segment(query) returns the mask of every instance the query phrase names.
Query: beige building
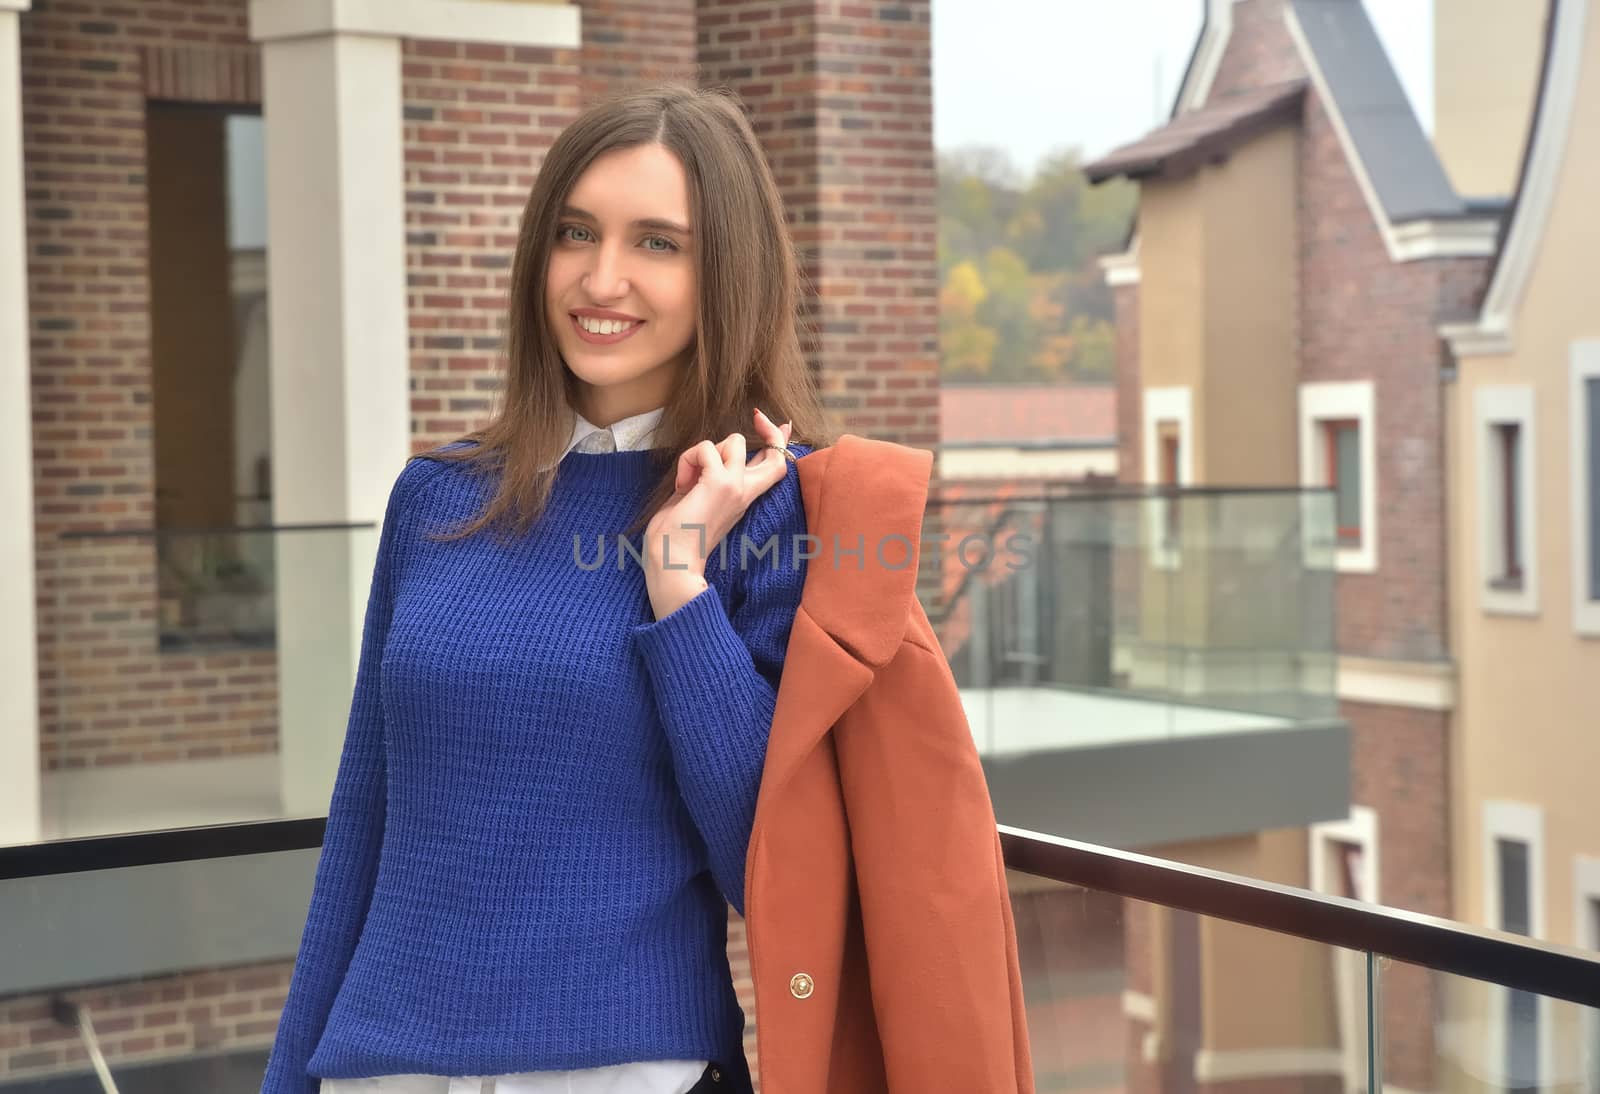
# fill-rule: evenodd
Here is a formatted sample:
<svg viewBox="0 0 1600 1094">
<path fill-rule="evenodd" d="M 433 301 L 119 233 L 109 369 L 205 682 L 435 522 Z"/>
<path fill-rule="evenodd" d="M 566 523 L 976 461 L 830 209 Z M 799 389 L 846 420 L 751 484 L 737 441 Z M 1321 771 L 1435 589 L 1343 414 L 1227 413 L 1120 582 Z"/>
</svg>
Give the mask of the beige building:
<svg viewBox="0 0 1600 1094">
<path fill-rule="evenodd" d="M 1600 6 L 1588 0 L 1554 0 L 1532 128 L 1517 176 L 1514 205 L 1483 303 L 1474 321 L 1442 327 L 1456 358 L 1454 383 L 1448 385 L 1452 638 L 1461 668 L 1452 775 L 1455 918 L 1573 946 L 1600 947 L 1600 804 L 1592 782 L 1600 757 L 1600 302 L 1595 275 L 1600 229 Z M 1520 1085 L 1595 1089 L 1597 1021 L 1543 999 L 1537 1005 L 1486 992 L 1455 1001 L 1483 1018 L 1477 1073 Z M 1501 32 L 1488 5 L 1474 5 L 1485 19 L 1471 31 L 1485 40 L 1517 42 L 1517 27 Z M 1483 162 L 1464 155 L 1462 169 L 1493 177 L 1496 134 L 1490 126 Z M 1441 65 L 1441 96 L 1459 75 Z"/>
</svg>

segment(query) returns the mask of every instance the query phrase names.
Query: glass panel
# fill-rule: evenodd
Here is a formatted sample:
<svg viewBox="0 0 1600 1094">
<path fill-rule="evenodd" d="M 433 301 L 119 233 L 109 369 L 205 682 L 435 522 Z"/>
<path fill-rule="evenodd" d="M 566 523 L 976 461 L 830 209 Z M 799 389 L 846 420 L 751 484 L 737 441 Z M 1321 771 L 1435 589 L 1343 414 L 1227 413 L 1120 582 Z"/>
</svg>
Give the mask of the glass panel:
<svg viewBox="0 0 1600 1094">
<path fill-rule="evenodd" d="M 1011 872 L 1009 876 L 1037 1091 L 1174 1093 L 1204 1090 L 1364 1091 L 1369 1089 L 1368 1019 L 1368 960 L 1365 954 L 1316 944 L 1286 935 Z"/>
<path fill-rule="evenodd" d="M 1381 1058 L 1385 1088 L 1398 1091 L 1527 1092 L 1542 1091 L 1590 1091 L 1600 1057 L 1600 1011 L 1474 979 L 1383 959 L 1379 963 L 1383 1042 Z"/>
<path fill-rule="evenodd" d="M 181 533 L 114 533 L 63 537 L 53 545 L 39 622 L 41 677 L 41 831 L 45 840 L 325 813 L 348 713 L 380 529 L 369 527 Z M 297 729 L 286 749 L 284 726 Z"/>
<path fill-rule="evenodd" d="M 309 901 L 318 849 L 0 881 L 0 1048 L 0 1088 L 11 1094 L 96 1094 L 113 1088 L 124 1094 L 258 1094 Z M 115 1087 L 102 1084 L 90 1062 L 99 1053 Z"/>
</svg>

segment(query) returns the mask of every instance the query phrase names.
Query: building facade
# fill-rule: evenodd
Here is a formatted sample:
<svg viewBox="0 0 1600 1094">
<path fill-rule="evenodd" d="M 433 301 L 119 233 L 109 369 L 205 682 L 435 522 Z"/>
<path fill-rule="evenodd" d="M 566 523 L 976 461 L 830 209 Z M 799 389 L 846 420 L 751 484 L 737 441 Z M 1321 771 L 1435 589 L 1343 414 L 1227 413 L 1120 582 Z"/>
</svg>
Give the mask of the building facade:
<svg viewBox="0 0 1600 1094">
<path fill-rule="evenodd" d="M 1301 849 L 1264 877 L 1445 917 L 1454 907 L 1452 828 L 1453 734 L 1462 674 L 1451 644 L 1446 449 L 1449 403 L 1438 376 L 1447 359 L 1436 328 L 1473 313 L 1487 278 L 1506 194 L 1458 189 L 1417 120 L 1361 3 L 1338 0 L 1214 0 L 1168 125 L 1086 167 L 1092 180 L 1123 176 L 1141 183 L 1137 223 L 1127 251 L 1102 262 L 1117 299 L 1121 463 L 1129 480 L 1176 486 L 1325 488 L 1332 506 L 1313 519 L 1336 583 L 1337 694 L 1351 731 L 1351 816 L 1295 834 Z M 1437 986 L 1421 970 L 1395 969 L 1385 980 L 1385 1078 L 1397 1087 L 1419 1091 L 1438 1088 L 1432 1016 Z M 1309 1046 L 1277 1059 L 1278 1071 L 1364 1087 L 1357 1063 Z M 1350 1026 L 1357 972 L 1333 960 L 1339 1028 Z M 1471 14 L 1440 4 L 1440 36 Z M 1475 106 L 1449 99 L 1459 121 L 1478 117 Z M 1515 131 L 1513 101 L 1496 115 Z M 1462 167 L 1473 188 L 1493 180 Z"/>
<path fill-rule="evenodd" d="M 1600 234 L 1591 196 L 1600 188 L 1600 7 L 1585 0 L 1555 0 L 1541 42 L 1532 133 L 1511 159 L 1514 201 L 1483 305 L 1464 321 L 1441 327 L 1453 354 L 1446 375 L 1454 649 L 1462 667 L 1453 766 L 1454 915 L 1469 922 L 1590 950 L 1600 948 L 1600 816 L 1585 775 L 1600 759 L 1600 711 L 1595 682 L 1600 670 L 1600 316 L 1592 272 Z M 1594 1046 L 1600 1030 L 1593 1014 L 1457 980 L 1450 1001 L 1457 1019 L 1476 1021 L 1485 1032 L 1471 1065 L 1510 1084 L 1596 1086 Z M 1475 29 L 1483 39 L 1517 39 L 1516 13 L 1504 10 Z"/>
</svg>

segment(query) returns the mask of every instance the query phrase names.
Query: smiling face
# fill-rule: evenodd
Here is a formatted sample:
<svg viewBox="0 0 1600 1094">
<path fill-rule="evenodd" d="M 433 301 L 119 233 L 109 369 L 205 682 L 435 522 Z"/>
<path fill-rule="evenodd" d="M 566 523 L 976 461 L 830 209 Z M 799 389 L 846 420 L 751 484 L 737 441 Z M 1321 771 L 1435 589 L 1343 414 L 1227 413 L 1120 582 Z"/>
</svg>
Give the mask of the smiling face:
<svg viewBox="0 0 1600 1094">
<path fill-rule="evenodd" d="M 544 280 L 546 316 L 565 364 L 580 382 L 579 413 L 599 426 L 664 405 L 691 350 L 699 302 L 687 179 L 680 161 L 662 145 L 650 144 L 612 151 L 595 159 L 575 183 L 560 213 Z"/>
</svg>

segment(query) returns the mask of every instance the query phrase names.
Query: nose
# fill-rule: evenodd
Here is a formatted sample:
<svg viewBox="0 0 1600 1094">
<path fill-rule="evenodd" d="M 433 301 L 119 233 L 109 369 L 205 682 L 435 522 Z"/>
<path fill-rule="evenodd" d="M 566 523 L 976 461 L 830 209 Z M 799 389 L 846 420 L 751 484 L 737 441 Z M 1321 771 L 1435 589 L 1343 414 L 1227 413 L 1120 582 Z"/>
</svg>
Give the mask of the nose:
<svg viewBox="0 0 1600 1094">
<path fill-rule="evenodd" d="M 594 256 L 590 269 L 583 279 L 585 291 L 597 302 L 620 300 L 628 292 L 628 283 L 624 276 L 622 256 L 619 252 L 619 246 L 610 242 L 604 242 L 591 252 Z"/>
</svg>

